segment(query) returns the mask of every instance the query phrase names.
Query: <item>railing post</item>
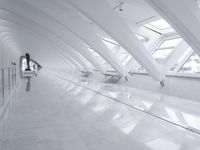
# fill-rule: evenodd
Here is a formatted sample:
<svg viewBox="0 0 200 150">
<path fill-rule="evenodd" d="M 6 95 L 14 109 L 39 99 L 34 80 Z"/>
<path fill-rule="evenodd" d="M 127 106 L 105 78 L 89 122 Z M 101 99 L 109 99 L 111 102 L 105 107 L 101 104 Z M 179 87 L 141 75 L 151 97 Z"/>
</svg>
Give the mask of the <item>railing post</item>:
<svg viewBox="0 0 200 150">
<path fill-rule="evenodd" d="M 12 86 L 12 91 L 14 88 L 14 83 L 13 78 L 14 80 L 13 73 L 13 65 L 11 68 L 11 78 L 12 82 L 11 80 Z"/>
<path fill-rule="evenodd" d="M 15 79 L 15 87 L 16 89 L 17 80 L 16 73 L 17 75 L 16 70 L 16 65 L 14 69 L 15 71 L 14 70 L 15 74 L 14 72 L 15 76 L 14 75 Z"/>
<path fill-rule="evenodd" d="M 4 104 L 4 99 L 5 95 L 4 82 L 4 69 L 2 69 L 2 92 L 3 102 L 3 106 Z"/>
<path fill-rule="evenodd" d="M 10 68 L 8 68 L 8 85 L 9 95 L 9 97 L 11 92 L 10 81 Z"/>
</svg>

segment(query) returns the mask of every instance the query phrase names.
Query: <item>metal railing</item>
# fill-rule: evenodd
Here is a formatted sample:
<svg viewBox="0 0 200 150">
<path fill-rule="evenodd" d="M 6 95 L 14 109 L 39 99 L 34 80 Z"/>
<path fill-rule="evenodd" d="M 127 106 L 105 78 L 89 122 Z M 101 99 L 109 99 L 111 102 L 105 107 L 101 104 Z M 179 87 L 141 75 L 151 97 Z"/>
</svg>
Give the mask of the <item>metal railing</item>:
<svg viewBox="0 0 200 150">
<path fill-rule="evenodd" d="M 6 104 L 6 100 L 8 100 L 10 96 L 11 96 L 13 92 L 16 88 L 17 80 L 17 71 L 16 66 L 10 66 L 12 67 L 4 68 L 0 68 L 0 75 L 1 79 L 0 86 L 0 111 L 2 107 Z"/>
</svg>

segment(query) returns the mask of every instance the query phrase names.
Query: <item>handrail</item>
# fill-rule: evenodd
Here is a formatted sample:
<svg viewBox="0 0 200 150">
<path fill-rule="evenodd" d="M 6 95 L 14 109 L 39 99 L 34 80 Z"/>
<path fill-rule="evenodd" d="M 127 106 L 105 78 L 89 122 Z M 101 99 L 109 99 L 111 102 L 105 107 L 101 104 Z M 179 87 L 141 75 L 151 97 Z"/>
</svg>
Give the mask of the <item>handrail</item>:
<svg viewBox="0 0 200 150">
<path fill-rule="evenodd" d="M 17 66 L 15 65 L 13 65 L 9 67 L 0 68 L 0 123 L 6 111 L 9 106 L 10 102 L 15 94 L 16 89 L 17 85 Z"/>
<path fill-rule="evenodd" d="M 5 98 L 9 97 L 11 94 L 13 89 L 14 90 L 15 90 L 17 82 L 17 74 L 16 76 L 17 70 L 17 66 L 14 65 L 14 66 L 7 67 L 1 68 L 0 69 L 1 80 L 0 81 L 1 81 L 0 86 L 1 84 L 0 88 L 0 92 L 1 90 L 0 95 L 1 95 L 0 98 L 0 111 L 2 106 L 3 107 L 5 104 Z"/>
</svg>

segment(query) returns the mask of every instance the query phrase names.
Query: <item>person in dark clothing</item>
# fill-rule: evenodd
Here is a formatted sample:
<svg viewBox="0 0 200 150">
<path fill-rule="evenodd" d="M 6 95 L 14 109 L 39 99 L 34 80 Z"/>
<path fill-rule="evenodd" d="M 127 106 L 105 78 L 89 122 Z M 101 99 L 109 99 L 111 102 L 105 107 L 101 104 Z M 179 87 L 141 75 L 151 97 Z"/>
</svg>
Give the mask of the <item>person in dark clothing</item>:
<svg viewBox="0 0 200 150">
<path fill-rule="evenodd" d="M 30 56 L 27 52 L 25 55 L 27 63 L 27 68 L 24 70 L 28 71 L 31 71 L 30 66 Z"/>
</svg>

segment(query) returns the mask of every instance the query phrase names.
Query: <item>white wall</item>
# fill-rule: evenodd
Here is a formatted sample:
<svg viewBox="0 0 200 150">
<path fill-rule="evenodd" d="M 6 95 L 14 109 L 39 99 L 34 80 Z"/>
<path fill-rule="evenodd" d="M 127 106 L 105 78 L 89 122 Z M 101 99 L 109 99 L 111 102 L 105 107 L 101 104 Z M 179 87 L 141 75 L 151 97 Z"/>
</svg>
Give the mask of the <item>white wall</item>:
<svg viewBox="0 0 200 150">
<path fill-rule="evenodd" d="M 19 80 L 19 67 L 21 52 L 17 50 L 13 47 L 12 46 L 11 44 L 4 42 L 6 43 L 1 42 L 3 43 L 0 43 L 0 68 L 6 68 L 11 67 L 11 62 L 15 62 L 16 63 L 17 71 L 17 77 Z M 4 77 L 7 77 L 7 69 L 5 72 L 6 76 Z"/>
<path fill-rule="evenodd" d="M 11 62 L 16 62 L 18 66 L 19 62 L 20 53 L 21 52 L 17 51 L 11 47 L 11 45 L 1 43 L 0 46 L 0 51 L 1 61 L 0 59 L 1 65 L 0 63 L 1 67 L 1 68 L 5 68 L 10 66 L 11 64 Z"/>
<path fill-rule="evenodd" d="M 162 93 L 169 95 L 180 97 L 188 99 L 200 101 L 200 79 L 195 78 L 181 77 L 176 77 L 168 76 L 166 79 L 166 87 L 162 88 L 161 87 L 159 83 L 147 75 L 137 74 L 134 75 L 129 77 L 129 81 L 126 85 L 131 86 L 139 88 Z"/>
</svg>

